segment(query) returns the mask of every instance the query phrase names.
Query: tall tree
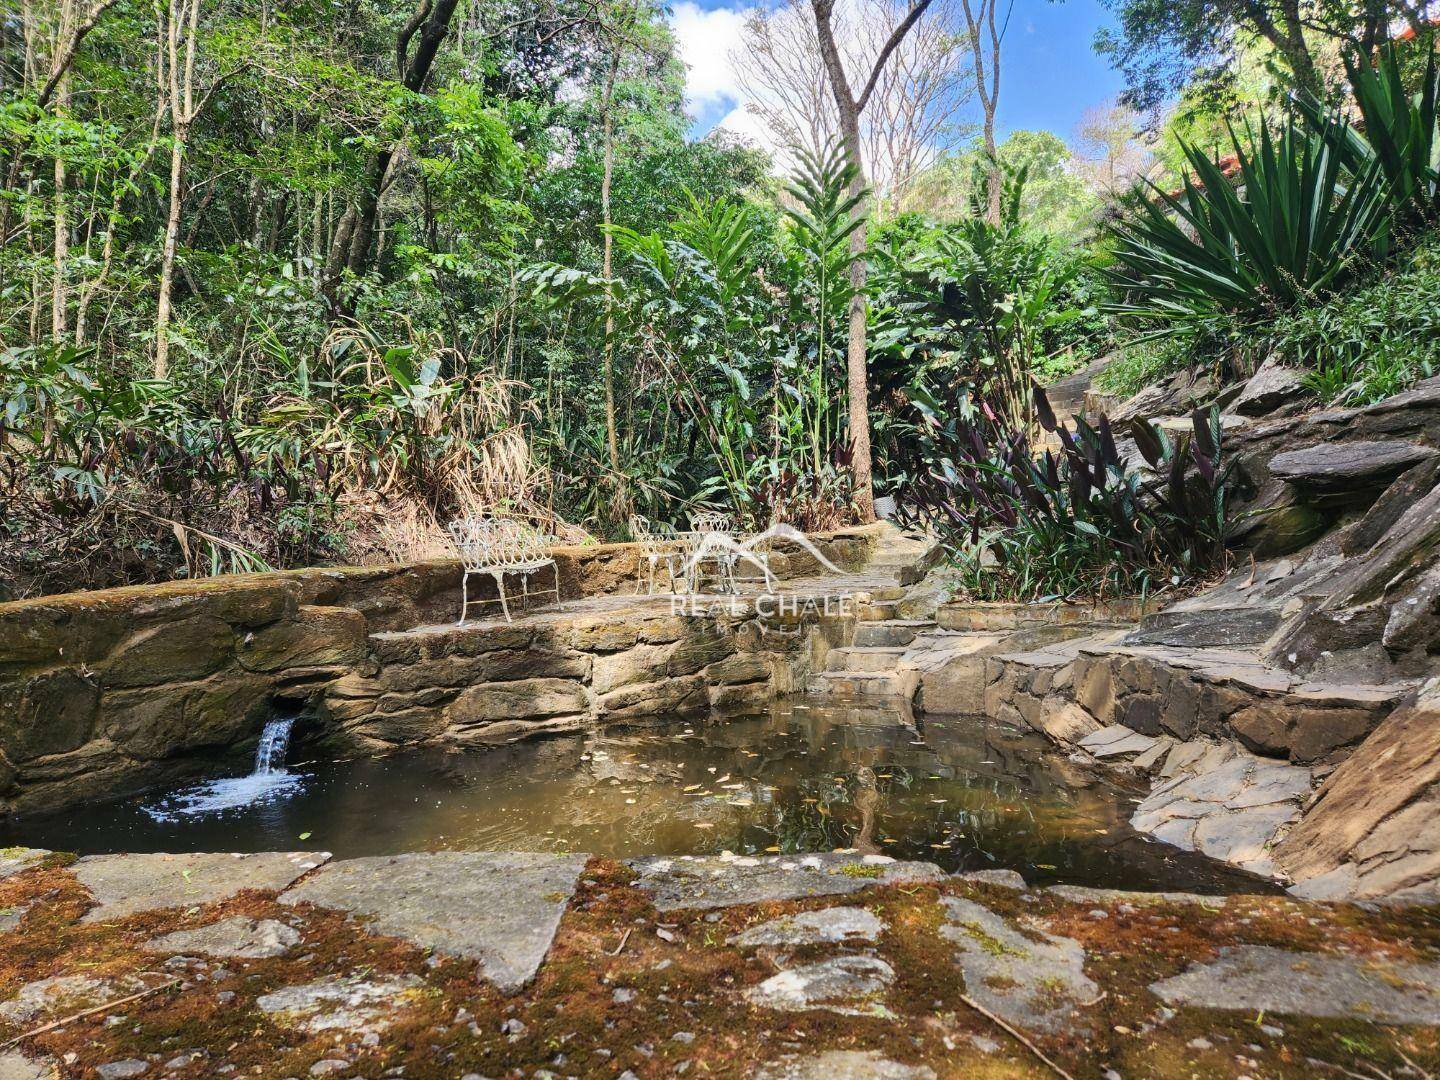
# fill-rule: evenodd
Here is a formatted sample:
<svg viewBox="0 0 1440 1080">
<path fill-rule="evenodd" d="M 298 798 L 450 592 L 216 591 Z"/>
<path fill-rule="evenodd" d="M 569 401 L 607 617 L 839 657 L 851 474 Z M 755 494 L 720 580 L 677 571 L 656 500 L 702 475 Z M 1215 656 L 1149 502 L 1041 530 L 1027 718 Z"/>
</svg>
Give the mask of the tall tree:
<svg viewBox="0 0 1440 1080">
<path fill-rule="evenodd" d="M 997 143 L 995 134 L 1001 74 L 1001 48 L 1015 0 L 962 0 L 963 8 L 973 55 L 975 84 L 982 110 L 982 135 L 984 151 L 989 161 L 987 180 L 987 221 L 999 225 L 1001 213 L 1002 176 L 997 156 Z M 997 10 L 1003 2 L 1005 6 L 1004 19 L 997 21 Z"/>
<path fill-rule="evenodd" d="M 883 44 L 858 95 L 852 90 L 837 43 L 833 20 L 837 0 L 811 0 L 821 52 L 837 112 L 842 141 L 849 159 L 856 169 L 851 192 L 859 197 L 854 213 L 863 216 L 866 184 L 859 120 L 872 96 L 889 59 L 928 8 L 932 0 L 916 0 Z M 857 511 L 862 521 L 874 520 L 871 448 L 866 357 L 867 303 L 864 290 L 867 276 L 865 230 L 857 227 L 850 237 L 850 273 L 853 295 L 850 302 L 847 353 L 847 381 L 853 476 Z"/>
<path fill-rule="evenodd" d="M 957 0 L 933 0 L 927 15 L 901 43 L 886 66 L 860 123 L 862 148 L 872 189 L 890 205 L 900 204 L 914 179 L 954 146 L 964 127 L 955 122 L 973 93 L 965 31 L 959 20 Z M 839 134 L 837 110 L 819 46 L 817 28 L 805 0 L 788 0 L 778 8 L 757 7 L 746 19 L 741 46 L 730 57 L 749 99 L 746 107 L 784 142 L 819 156 Z M 907 0 L 845 0 L 833 21 L 839 50 L 850 75 L 867 72 L 908 9 Z"/>
<path fill-rule="evenodd" d="M 371 157 L 358 199 L 347 208 L 336 228 L 323 277 L 323 288 L 334 314 L 348 314 L 347 305 L 339 296 L 338 286 L 343 272 L 362 273 L 370 264 L 382 198 L 391 181 L 399 146 L 392 144 L 378 149 Z M 439 50 L 449 31 L 459 0 L 419 0 L 415 9 L 397 33 L 395 45 L 396 77 L 406 90 L 418 94 L 424 89 Z"/>
</svg>

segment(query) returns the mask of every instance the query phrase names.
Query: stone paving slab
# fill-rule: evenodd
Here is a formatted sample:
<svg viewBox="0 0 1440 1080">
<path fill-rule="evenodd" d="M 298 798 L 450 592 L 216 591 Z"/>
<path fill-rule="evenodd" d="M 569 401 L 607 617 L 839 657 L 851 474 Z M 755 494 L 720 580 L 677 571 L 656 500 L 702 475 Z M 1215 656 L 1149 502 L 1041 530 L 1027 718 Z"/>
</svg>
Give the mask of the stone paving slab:
<svg viewBox="0 0 1440 1080">
<path fill-rule="evenodd" d="M 9 878 L 39 863 L 52 854 L 49 850 L 21 847 L 0 849 L 0 881 Z"/>
<path fill-rule="evenodd" d="M 26 1023 L 64 1013 L 82 1010 L 129 995 L 145 988 L 146 981 L 134 975 L 105 978 L 77 974 L 55 976 L 24 984 L 12 998 L 0 1004 L 0 1022 L 15 1024 Z"/>
<path fill-rule="evenodd" d="M 844 1015 L 890 1016 L 881 999 L 894 979 L 894 969 L 884 961 L 871 955 L 847 955 L 833 958 L 784 970 L 748 989 L 743 996 L 747 1001 L 759 1007 L 788 1011 L 824 1009 Z"/>
<path fill-rule="evenodd" d="M 1044 891 L 1073 903 L 1095 906 L 1114 903 L 1142 907 L 1164 904 L 1194 905 L 1218 910 L 1225 905 L 1227 898 L 1222 895 L 1207 895 L 1174 891 L 1143 892 L 1062 884 L 1045 887 Z"/>
<path fill-rule="evenodd" d="M 1085 953 L 1078 941 L 1034 930 L 1034 937 L 1022 934 L 1004 919 L 976 902 L 950 896 L 942 901 L 947 919 L 940 934 L 957 946 L 956 959 L 964 974 L 967 992 L 984 1006 L 1019 1027 L 1051 1033 L 1069 1028 L 1077 1006 L 1097 999 L 1101 989 L 1084 974 Z"/>
<path fill-rule="evenodd" d="M 0 1080 L 53 1080 L 60 1075 L 58 1067 L 53 1061 L 31 1058 L 17 1051 L 0 1052 Z"/>
<path fill-rule="evenodd" d="M 306 881 L 279 897 L 286 905 L 306 902 L 368 916 L 375 931 L 404 938 L 423 948 L 478 961 L 481 973 L 504 992 L 518 990 L 534 976 L 550 947 L 588 855 L 454 851 L 352 859 L 330 863 Z"/>
<path fill-rule="evenodd" d="M 403 1008 L 407 1001 L 425 993 L 423 981 L 414 975 L 382 976 L 371 979 L 329 976 L 308 984 L 286 987 L 257 998 L 258 1009 L 285 1026 L 311 1033 L 330 1031 L 363 1033 L 383 1031 L 402 1017 Z"/>
<path fill-rule="evenodd" d="M 759 924 L 729 938 L 728 943 L 742 947 L 777 946 L 794 947 L 855 941 L 876 942 L 885 925 L 876 915 L 864 908 L 836 907 L 801 913 Z"/>
<path fill-rule="evenodd" d="M 301 934 L 292 927 L 273 919 L 258 920 L 237 916 L 194 929 L 178 931 L 152 939 L 144 946 L 147 951 L 169 955 L 199 955 L 245 959 L 260 959 L 283 955 L 301 941 Z"/>
<path fill-rule="evenodd" d="M 182 854 L 135 854 L 87 856 L 77 861 L 71 869 L 97 902 L 81 920 L 88 923 L 117 919 L 141 912 L 174 907 L 202 905 L 226 900 L 247 889 L 280 891 L 330 858 L 328 853 L 290 852 L 269 852 L 250 854 L 210 853 Z"/>
<path fill-rule="evenodd" d="M 754 1080 L 934 1080 L 936 1073 L 927 1066 L 910 1066 L 887 1059 L 877 1051 L 847 1051 L 834 1050 L 808 1057 L 789 1060 L 762 1067 L 754 1075 Z"/>
<path fill-rule="evenodd" d="M 1300 1015 L 1323 1018 L 1361 1018 L 1383 1023 L 1440 1025 L 1440 964 L 1389 963 L 1377 958 L 1365 961 L 1329 954 L 1295 952 L 1269 946 L 1246 945 L 1222 948 L 1215 962 L 1196 964 L 1180 975 L 1151 984 L 1150 990 L 1167 1003 L 1218 1009 Z"/>
<path fill-rule="evenodd" d="M 638 887 L 651 895 L 658 910 L 703 909 L 831 895 L 851 894 L 875 885 L 940 880 L 945 876 L 936 865 L 926 862 L 903 862 L 883 856 L 833 852 L 793 856 L 714 856 L 635 859 L 627 864 L 639 873 Z"/>
</svg>

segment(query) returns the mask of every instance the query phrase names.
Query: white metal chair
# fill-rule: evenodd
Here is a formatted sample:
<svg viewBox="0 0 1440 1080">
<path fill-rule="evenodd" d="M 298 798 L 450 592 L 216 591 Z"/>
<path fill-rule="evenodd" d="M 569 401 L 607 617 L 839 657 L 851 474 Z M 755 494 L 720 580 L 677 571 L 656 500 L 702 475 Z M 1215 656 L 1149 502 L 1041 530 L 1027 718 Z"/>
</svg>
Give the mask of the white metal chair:
<svg viewBox="0 0 1440 1080">
<path fill-rule="evenodd" d="M 632 515 L 630 521 L 631 536 L 638 545 L 636 593 L 639 592 L 641 575 L 648 563 L 648 579 L 647 594 L 654 594 L 656 566 L 664 566 L 669 579 L 669 588 L 674 592 L 676 580 L 681 577 L 685 558 L 685 549 L 675 530 L 669 524 L 652 522 L 640 515 Z"/>
<path fill-rule="evenodd" d="M 715 566 L 722 590 L 732 593 L 738 591 L 734 578 L 734 568 L 739 558 L 729 549 L 733 547 L 734 521 L 732 515 L 722 511 L 704 510 L 690 514 L 691 531 L 686 536 L 689 548 L 687 589 L 698 593 L 703 575 L 702 568 L 707 561 Z M 724 544 L 705 543 L 708 536 L 722 537 L 733 542 Z"/>
<path fill-rule="evenodd" d="M 560 599 L 558 565 L 548 551 L 553 539 L 521 521 L 484 515 L 473 515 L 450 523 L 447 527 L 463 563 L 462 588 L 462 612 L 457 625 L 464 625 L 468 612 L 468 578 L 473 575 L 489 575 L 495 580 L 498 598 L 507 622 L 512 621 L 504 580 L 507 574 L 520 574 L 522 586 L 522 602 L 529 602 L 529 579 L 549 566 L 555 575 L 553 587 L 535 592 L 538 598 L 552 593 L 556 602 Z M 476 600 L 477 605 L 497 600 Z"/>
</svg>

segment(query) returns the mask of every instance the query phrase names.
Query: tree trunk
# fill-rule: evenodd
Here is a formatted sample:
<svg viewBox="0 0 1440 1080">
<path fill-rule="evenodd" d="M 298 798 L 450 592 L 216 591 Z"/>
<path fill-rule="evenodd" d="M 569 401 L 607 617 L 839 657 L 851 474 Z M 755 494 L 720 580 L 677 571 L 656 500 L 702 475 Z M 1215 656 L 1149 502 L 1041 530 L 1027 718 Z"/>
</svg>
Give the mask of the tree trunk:
<svg viewBox="0 0 1440 1080">
<path fill-rule="evenodd" d="M 154 379 L 167 379 L 169 374 L 168 355 L 168 330 L 171 319 L 174 268 L 181 215 L 184 148 L 188 139 L 188 126 L 177 124 L 173 130 L 173 144 L 171 154 L 168 209 L 162 251 L 161 272 L 156 320 L 156 343 L 153 370 Z"/>
<path fill-rule="evenodd" d="M 866 229 L 863 225 L 852 232 L 849 240 L 851 296 L 850 302 L 847 348 L 847 387 L 849 424 L 851 436 L 852 472 L 856 508 L 862 522 L 869 522 L 875 519 L 873 496 L 872 455 L 868 407 L 867 349 L 867 297 Z M 860 153 L 859 113 L 852 104 L 850 108 L 840 107 L 840 122 L 847 155 L 857 168 L 850 192 L 857 195 L 864 191 L 865 180 Z M 854 213 L 863 218 L 865 214 L 863 203 L 858 203 Z"/>
<path fill-rule="evenodd" d="M 850 235 L 850 278 L 853 292 L 850 302 L 847 347 L 847 397 L 852 459 L 851 464 L 854 502 L 858 518 L 863 522 L 874 521 L 873 481 L 868 403 L 867 350 L 866 332 L 867 314 L 865 291 L 867 271 L 864 255 L 866 243 L 865 231 L 862 225 Z M 858 118 L 864 105 L 853 96 L 835 40 L 831 20 L 834 0 L 812 0 L 820 47 L 833 97 L 836 103 L 844 148 L 855 172 L 851 193 L 862 191 L 865 183 Z M 883 51 L 870 81 L 872 87 L 888 52 Z M 863 216 L 864 208 L 858 202 L 853 213 Z"/>
<path fill-rule="evenodd" d="M 619 503 L 623 506 L 625 495 L 618 446 L 614 385 L 614 346 L 615 322 L 612 291 L 609 283 L 613 267 L 613 241 L 610 230 L 611 220 L 611 192 L 613 172 L 613 117 L 612 112 L 614 89 L 619 63 L 619 44 L 613 47 L 602 100 L 603 166 L 601 192 L 602 240 L 603 247 L 602 274 L 606 281 L 606 316 L 603 355 L 603 375 L 607 448 L 612 477 L 616 485 Z"/>
<path fill-rule="evenodd" d="M 346 209 L 327 260 L 321 288 L 333 316 L 349 314 L 347 304 L 340 299 L 338 289 L 341 273 L 347 268 L 357 275 L 369 267 L 381 200 L 395 156 L 395 147 L 376 152 L 367 170 L 366 185 L 358 204 Z M 398 33 L 396 43 L 397 77 L 408 90 L 418 94 L 424 87 L 439 49 L 448 32 L 459 0 L 420 0 L 415 11 Z M 409 52 L 413 40 L 415 44 L 413 55 Z"/>
<path fill-rule="evenodd" d="M 69 239 L 67 176 L 66 162 L 58 153 L 54 161 L 53 244 L 53 276 L 51 300 L 52 322 L 51 333 L 57 344 L 66 335 L 68 324 L 68 299 L 66 279 Z M 76 16 L 75 0 L 62 0 L 51 78 L 55 91 L 55 111 L 58 118 L 68 114 L 70 102 L 69 62 L 63 51 L 74 33 L 73 24 Z"/>
</svg>

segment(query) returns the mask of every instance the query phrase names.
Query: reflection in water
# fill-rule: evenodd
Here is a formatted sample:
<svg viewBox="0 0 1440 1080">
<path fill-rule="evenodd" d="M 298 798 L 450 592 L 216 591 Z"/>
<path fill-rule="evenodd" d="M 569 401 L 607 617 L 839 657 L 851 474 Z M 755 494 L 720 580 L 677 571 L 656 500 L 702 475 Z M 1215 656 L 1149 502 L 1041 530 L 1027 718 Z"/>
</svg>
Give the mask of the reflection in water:
<svg viewBox="0 0 1440 1080">
<path fill-rule="evenodd" d="M 1133 888 L 1184 888 L 1204 891 L 1265 890 L 1265 885 L 1203 858 L 1138 836 L 1126 824 L 1134 797 L 1055 752 L 1043 739 L 982 717 L 947 718 L 914 726 L 884 705 L 839 706 L 802 700 L 779 703 L 765 716 L 713 718 L 547 739 L 470 752 L 412 751 L 386 758 L 291 765 L 294 787 L 257 802 L 182 817 L 151 817 L 143 800 L 115 803 L 59 816 L 12 821 L 0 829 L 0 842 L 83 852 L 289 849 L 300 844 L 349 856 L 429 849 L 566 850 L 608 855 L 803 852 L 844 848 L 935 861 L 948 870 L 1014 868 L 1030 879 Z"/>
</svg>

